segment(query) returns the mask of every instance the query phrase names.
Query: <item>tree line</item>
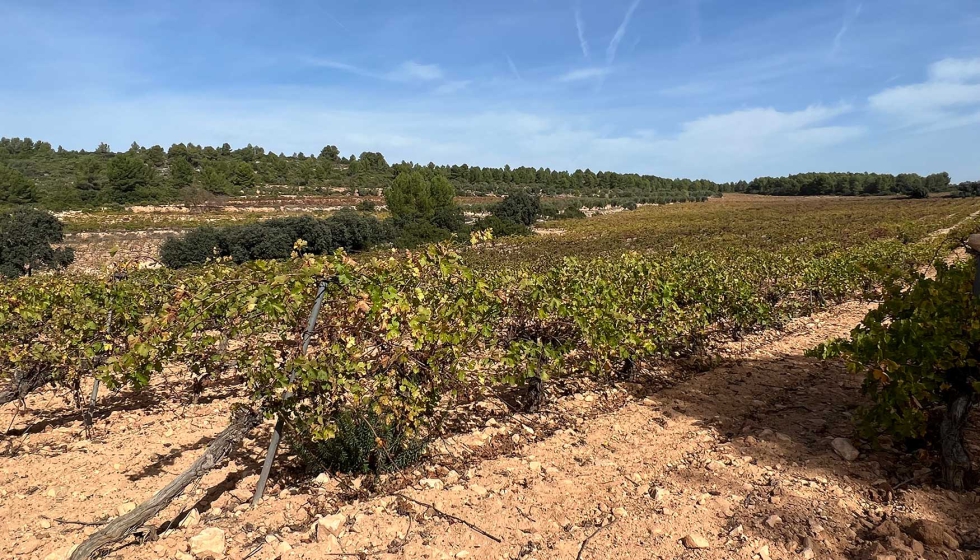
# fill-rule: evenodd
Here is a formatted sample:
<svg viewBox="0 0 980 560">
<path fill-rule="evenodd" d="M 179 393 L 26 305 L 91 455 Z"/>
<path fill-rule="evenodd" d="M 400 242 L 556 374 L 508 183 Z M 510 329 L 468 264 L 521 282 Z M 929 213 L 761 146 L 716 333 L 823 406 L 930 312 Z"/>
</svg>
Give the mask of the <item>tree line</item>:
<svg viewBox="0 0 980 560">
<path fill-rule="evenodd" d="M 380 152 L 364 152 L 344 157 L 335 145 L 324 146 L 318 154 L 276 153 L 250 144 L 236 150 L 226 143 L 219 147 L 177 143 L 166 149 L 158 145 L 144 147 L 135 142 L 126 151 L 116 152 L 103 142 L 94 151 L 68 150 L 28 138 L 0 138 L 0 205 L 33 204 L 56 210 L 114 204 L 197 203 L 216 197 L 264 193 L 332 193 L 338 190 L 359 195 L 380 195 L 400 174 L 410 171 L 420 173 L 427 181 L 439 176 L 449 181 L 459 195 L 506 195 L 521 189 L 535 195 L 586 198 L 594 206 L 699 201 L 728 192 L 789 196 L 808 195 L 904 195 L 916 197 L 957 189 L 961 196 L 971 195 L 971 182 L 954 187 L 945 171 L 924 176 L 912 173 L 892 174 L 862 173 L 805 173 L 779 177 L 760 177 L 750 181 L 719 183 L 702 179 L 673 179 L 656 176 L 591 170 L 561 171 L 547 168 L 420 164 L 408 162 L 390 164 Z"/>
<path fill-rule="evenodd" d="M 791 175 L 784 177 L 760 177 L 748 182 L 742 181 L 730 185 L 732 191 L 756 194 L 788 196 L 836 195 L 843 196 L 878 195 L 905 195 L 916 198 L 923 198 L 934 192 L 950 191 L 950 177 L 945 171 L 924 177 L 913 173 L 905 173 L 896 175 L 869 173 L 806 173 Z"/>
<path fill-rule="evenodd" d="M 324 146 L 317 155 L 275 153 L 251 144 L 235 150 L 227 143 L 217 147 L 178 143 L 165 150 L 159 145 L 144 147 L 134 142 L 125 152 L 115 152 L 104 142 L 93 151 L 53 148 L 50 143 L 26 138 L 1 138 L 0 143 L 0 204 L 39 204 L 52 210 L 110 204 L 160 203 L 204 200 L 211 196 L 231 196 L 278 192 L 331 193 L 338 189 L 362 195 L 379 195 L 403 172 L 417 172 L 430 181 L 437 177 L 445 178 L 460 195 L 502 195 L 518 190 L 528 190 L 537 195 L 594 198 L 596 205 L 638 203 L 663 203 L 702 200 L 721 192 L 721 185 L 707 180 L 671 179 L 656 176 L 585 170 L 567 171 L 528 167 L 484 167 L 464 165 L 422 165 L 410 162 L 389 163 L 381 152 L 369 152 L 343 157 L 335 145 Z"/>
</svg>

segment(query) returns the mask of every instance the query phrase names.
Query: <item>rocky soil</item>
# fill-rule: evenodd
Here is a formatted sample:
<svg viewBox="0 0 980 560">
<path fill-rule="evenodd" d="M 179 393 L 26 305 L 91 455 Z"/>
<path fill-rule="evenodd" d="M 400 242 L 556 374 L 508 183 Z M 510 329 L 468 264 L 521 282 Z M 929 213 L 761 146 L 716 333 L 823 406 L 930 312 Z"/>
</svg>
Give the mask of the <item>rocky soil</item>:
<svg viewBox="0 0 980 560">
<path fill-rule="evenodd" d="M 100 273 L 110 268 L 113 264 L 136 263 L 140 266 L 159 267 L 159 250 L 165 240 L 180 233 L 174 230 L 155 230 L 153 231 L 100 233 L 95 232 L 68 234 L 64 244 L 73 248 L 75 252 L 74 262 L 69 266 L 69 270 L 75 272 Z"/>
<path fill-rule="evenodd" d="M 936 464 L 887 445 L 875 450 L 854 436 L 853 419 L 860 404 L 860 378 L 848 375 L 840 364 L 804 358 L 802 352 L 827 338 L 846 334 L 865 314 L 865 304 L 848 304 L 794 323 L 784 332 L 758 335 L 729 350 L 722 364 L 706 372 L 650 372 L 635 383 L 596 386 L 570 385 L 556 391 L 540 413 L 515 416 L 494 398 L 473 406 L 460 423 L 458 434 L 434 445 L 423 464 L 402 474 L 374 479 L 303 472 L 285 452 L 275 471 L 276 482 L 260 506 L 248 506 L 268 439 L 269 426 L 151 523 L 154 530 L 108 553 L 111 558 L 151 559 L 478 558 L 526 559 L 651 558 L 729 559 L 840 558 L 908 559 L 980 558 L 980 496 L 975 492 L 953 494 L 935 487 Z M 188 466 L 227 422 L 231 405 L 242 400 L 235 385 L 215 384 L 197 404 L 189 404 L 183 383 L 162 379 L 140 395 L 124 392 L 103 397 L 91 433 L 63 396 L 50 392 L 33 395 L 15 418 L 12 407 L 0 411 L 0 420 L 12 425 L 0 442 L 0 554 L 3 558 L 60 559 L 102 521 L 130 510 Z M 975 458 L 980 456 L 980 429 L 975 417 L 968 443 Z"/>
</svg>

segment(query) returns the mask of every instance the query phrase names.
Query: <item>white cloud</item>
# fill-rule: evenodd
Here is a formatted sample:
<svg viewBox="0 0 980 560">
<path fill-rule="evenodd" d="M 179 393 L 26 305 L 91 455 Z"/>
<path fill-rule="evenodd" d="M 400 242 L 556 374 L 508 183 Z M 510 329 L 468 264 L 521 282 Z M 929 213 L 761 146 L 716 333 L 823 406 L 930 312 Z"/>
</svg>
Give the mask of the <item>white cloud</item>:
<svg viewBox="0 0 980 560">
<path fill-rule="evenodd" d="M 589 67 L 570 71 L 558 78 L 561 82 L 571 82 L 596 79 L 604 77 L 610 74 L 611 70 L 609 68 L 595 67 Z"/>
<path fill-rule="evenodd" d="M 627 10 L 623 20 L 611 40 L 607 48 L 607 64 L 613 64 L 620 43 L 625 36 L 626 31 L 631 19 L 641 0 L 634 0 Z"/>
<path fill-rule="evenodd" d="M 914 126 L 931 129 L 947 129 L 980 122 L 980 59 L 955 59 L 949 58 L 937 62 L 929 66 L 929 78 L 926 82 L 889 88 L 869 97 L 869 103 L 871 108 L 905 126 Z"/>
<path fill-rule="evenodd" d="M 330 110 L 345 93 L 302 89 L 248 99 L 216 96 L 198 97 L 162 95 L 129 101 L 98 95 L 52 103 L 50 99 L 12 103 L 0 93 L 0 119 L 10 135 L 38 137 L 73 148 L 93 149 L 100 140 L 122 146 L 136 140 L 145 145 L 192 141 L 209 145 L 254 143 L 276 152 L 316 152 L 325 144 L 337 144 L 345 154 L 380 150 L 391 161 L 407 160 L 453 164 L 547 166 L 558 169 L 585 168 L 657 174 L 663 176 L 731 180 L 817 169 L 840 169 L 827 159 L 828 151 L 864 134 L 863 128 L 838 124 L 834 121 L 849 114 L 851 107 L 814 105 L 797 111 L 782 111 L 772 108 L 752 108 L 691 119 L 672 133 L 654 132 L 640 114 L 623 129 L 613 128 L 607 119 L 570 113 L 451 108 L 440 98 L 425 105 L 402 105 L 401 109 Z"/>
<path fill-rule="evenodd" d="M 980 79 L 980 58 L 970 59 L 963 59 L 947 58 L 932 64 L 929 69 L 929 76 L 932 81 L 961 83 Z"/>
<path fill-rule="evenodd" d="M 404 63 L 396 70 L 387 75 L 394 80 L 417 81 L 430 81 L 442 79 L 444 75 L 443 71 L 438 65 L 432 64 L 423 64 L 413 61 L 409 61 Z"/>
<path fill-rule="evenodd" d="M 838 126 L 824 124 L 839 116 L 851 112 L 851 107 L 846 105 L 831 107 L 815 105 L 793 112 L 782 112 L 772 108 L 755 108 L 702 117 L 684 124 L 680 133 L 674 138 L 661 142 L 659 147 L 673 153 L 677 157 L 694 161 L 700 158 L 709 159 L 744 158 L 758 160 L 772 160 L 780 154 L 813 151 L 850 140 L 863 134 L 865 129 L 855 126 Z"/>
</svg>

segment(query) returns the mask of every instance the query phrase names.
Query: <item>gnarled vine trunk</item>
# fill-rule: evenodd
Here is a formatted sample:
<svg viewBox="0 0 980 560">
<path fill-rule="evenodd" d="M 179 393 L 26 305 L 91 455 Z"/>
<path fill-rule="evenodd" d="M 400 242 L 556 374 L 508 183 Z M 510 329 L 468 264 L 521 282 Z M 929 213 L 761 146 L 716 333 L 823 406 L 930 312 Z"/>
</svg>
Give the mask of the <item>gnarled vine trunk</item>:
<svg viewBox="0 0 980 560">
<path fill-rule="evenodd" d="M 948 396 L 940 427 L 940 440 L 942 467 L 942 478 L 944 486 L 955 491 L 962 491 L 966 489 L 966 485 L 972 474 L 972 462 L 963 442 L 963 434 L 973 403 L 973 392 L 962 392 L 958 391 Z"/>
<path fill-rule="evenodd" d="M 525 412 L 537 412 L 544 401 L 544 389 L 543 380 L 539 377 L 534 377 L 529 377 L 526 381 L 526 391 L 524 401 L 522 404 Z"/>
<path fill-rule="evenodd" d="M 69 560 L 88 560 L 105 547 L 122 540 L 136 531 L 165 508 L 191 484 L 200 479 L 211 470 L 255 428 L 259 425 L 262 417 L 260 410 L 244 409 L 236 413 L 230 425 L 223 430 L 208 447 L 202 456 L 195 461 L 189 468 L 151 498 L 129 513 L 119 516 L 79 545 L 70 555 Z"/>
<path fill-rule="evenodd" d="M 15 373 L 8 386 L 0 391 L 0 407 L 16 400 L 22 400 L 29 394 L 38 388 L 53 380 L 49 372 L 39 372 L 35 373 Z"/>
</svg>

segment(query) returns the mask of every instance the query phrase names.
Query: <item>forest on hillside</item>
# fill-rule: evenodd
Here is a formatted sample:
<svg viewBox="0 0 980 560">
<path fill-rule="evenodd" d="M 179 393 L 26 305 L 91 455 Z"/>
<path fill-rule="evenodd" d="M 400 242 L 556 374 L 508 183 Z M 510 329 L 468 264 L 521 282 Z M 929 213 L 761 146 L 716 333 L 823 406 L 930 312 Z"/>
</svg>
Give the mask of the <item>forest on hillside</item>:
<svg viewBox="0 0 980 560">
<path fill-rule="evenodd" d="M 59 209 L 111 204 L 158 203 L 198 200 L 211 196 L 235 196 L 263 193 L 321 193 L 338 189 L 362 195 L 379 195 L 401 172 L 418 171 L 428 179 L 439 176 L 449 179 L 458 195 L 502 195 L 519 189 L 543 195 L 564 195 L 599 199 L 596 204 L 651 203 L 703 200 L 722 191 L 722 185 L 706 180 L 670 179 L 655 176 L 579 170 L 572 173 L 541 168 L 503 166 L 498 168 L 458 165 L 421 165 L 409 162 L 390 164 L 381 153 L 369 152 L 342 157 L 336 146 L 325 146 L 318 155 L 299 153 L 289 156 L 250 145 L 235 150 L 227 144 L 217 147 L 176 143 L 166 150 L 160 146 L 143 147 L 134 142 L 126 152 L 114 152 L 104 143 L 94 151 L 55 149 L 47 142 L 7 137 L 0 140 L 0 204 L 37 203 L 52 209 Z"/>
<path fill-rule="evenodd" d="M 449 180 L 458 195 L 503 195 L 519 190 L 545 196 L 588 198 L 591 206 L 629 206 L 637 204 L 704 200 L 728 191 L 772 195 L 903 195 L 918 197 L 954 189 L 946 172 L 922 176 L 910 172 L 897 175 L 869 173 L 808 173 L 779 177 L 760 177 L 749 182 L 719 183 L 702 179 L 674 179 L 648 175 L 585 170 L 570 172 L 542 168 L 420 164 L 409 162 L 389 163 L 379 151 L 344 157 L 335 145 L 324 146 L 317 155 L 300 153 L 285 156 L 251 144 L 234 150 L 228 143 L 218 147 L 179 143 L 165 149 L 158 145 L 143 147 L 135 142 L 124 152 L 115 152 L 104 142 L 93 151 L 69 150 L 29 138 L 1 138 L 0 143 L 0 205 L 33 204 L 56 210 L 117 204 L 196 203 L 218 197 L 264 194 L 312 194 L 341 191 L 361 195 L 380 195 L 401 172 L 417 171 L 430 180 L 438 175 Z M 958 189 L 962 195 L 972 195 L 977 189 L 967 182 Z"/>
</svg>

